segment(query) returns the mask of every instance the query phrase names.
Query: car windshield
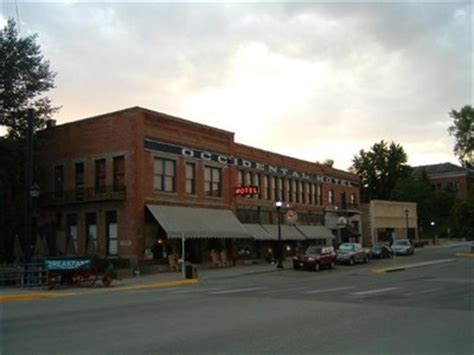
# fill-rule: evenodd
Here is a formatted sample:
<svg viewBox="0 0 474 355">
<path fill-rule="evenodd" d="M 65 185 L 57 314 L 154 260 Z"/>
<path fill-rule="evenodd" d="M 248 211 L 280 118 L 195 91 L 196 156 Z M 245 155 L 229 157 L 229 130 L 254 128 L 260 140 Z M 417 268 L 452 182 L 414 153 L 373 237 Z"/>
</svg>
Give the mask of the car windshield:
<svg viewBox="0 0 474 355">
<path fill-rule="evenodd" d="M 306 250 L 306 254 L 321 254 L 321 252 L 322 248 L 318 247 L 310 247 Z"/>
<path fill-rule="evenodd" d="M 371 248 L 374 250 L 382 250 L 384 246 L 380 245 L 376 245 Z"/>
<path fill-rule="evenodd" d="M 398 240 L 400 241 L 396 241 L 395 240 L 394 245 L 406 246 L 410 244 L 409 243 L 408 241 Z"/>
<path fill-rule="evenodd" d="M 338 250 L 343 251 L 350 251 L 354 250 L 354 246 L 351 244 L 344 244 L 340 245 Z"/>
</svg>

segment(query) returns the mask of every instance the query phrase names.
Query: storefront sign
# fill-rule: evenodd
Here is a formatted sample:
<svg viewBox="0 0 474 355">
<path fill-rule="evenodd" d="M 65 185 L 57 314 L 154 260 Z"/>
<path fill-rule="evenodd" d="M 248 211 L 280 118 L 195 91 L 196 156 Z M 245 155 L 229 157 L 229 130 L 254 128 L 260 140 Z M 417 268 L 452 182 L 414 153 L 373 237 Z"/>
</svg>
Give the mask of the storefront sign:
<svg viewBox="0 0 474 355">
<path fill-rule="evenodd" d="M 257 186 L 243 186 L 241 187 L 236 187 L 234 190 L 234 195 L 237 196 L 254 195 L 259 193 L 259 190 Z"/>
<path fill-rule="evenodd" d="M 196 149 L 179 146 L 148 139 L 145 139 L 144 144 L 145 149 L 153 151 L 158 151 L 189 158 L 194 158 L 219 163 L 225 166 L 237 166 L 242 168 L 258 170 L 267 173 L 289 178 L 300 179 L 323 184 L 332 184 L 344 186 L 358 186 L 357 182 L 327 176 L 311 175 L 301 172 L 263 163 L 251 161 L 249 160 Z"/>
</svg>

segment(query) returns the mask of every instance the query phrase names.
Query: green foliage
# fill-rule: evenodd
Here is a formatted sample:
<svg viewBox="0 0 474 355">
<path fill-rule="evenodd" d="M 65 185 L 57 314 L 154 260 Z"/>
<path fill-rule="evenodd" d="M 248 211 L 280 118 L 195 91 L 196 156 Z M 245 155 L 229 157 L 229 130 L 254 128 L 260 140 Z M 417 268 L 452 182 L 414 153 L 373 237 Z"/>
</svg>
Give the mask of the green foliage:
<svg viewBox="0 0 474 355">
<path fill-rule="evenodd" d="M 455 141 L 454 152 L 464 167 L 474 167 L 474 109 L 471 105 L 466 105 L 459 111 L 453 110 L 448 114 L 454 119 L 453 126 L 449 127 L 449 133 L 455 137 L 456 143 Z"/>
<path fill-rule="evenodd" d="M 4 28 L 0 30 L 0 51 L 1 55 L 0 76 L 0 124 L 8 127 L 8 137 L 17 139 L 24 137 L 26 128 L 27 108 L 34 108 L 37 114 L 34 129 L 36 130 L 44 127 L 48 118 L 60 108 L 52 107 L 50 98 L 40 96 L 54 87 L 54 78 L 56 74 L 50 71 L 49 62 L 44 59 L 39 46 L 36 42 L 37 36 L 33 35 L 23 38 L 19 37 L 14 20 L 10 18 Z"/>
<path fill-rule="evenodd" d="M 457 237 L 469 239 L 471 240 L 474 239 L 474 189 L 470 195 L 467 201 L 457 200 L 454 204 L 451 211 L 452 219 L 452 223 L 454 228 L 454 232 Z"/>
<path fill-rule="evenodd" d="M 359 175 L 361 184 L 361 198 L 365 203 L 373 199 L 389 199 L 397 181 L 401 178 L 409 175 L 410 169 L 407 164 L 407 155 L 402 146 L 393 142 L 389 144 L 383 141 L 376 143 L 372 146 L 370 151 L 361 150 L 358 156 L 354 156 L 353 160 L 353 164 L 350 168 L 351 171 Z"/>
<path fill-rule="evenodd" d="M 118 274 L 112 263 L 109 263 L 107 267 L 104 272 L 104 276 L 110 277 L 112 279 L 116 279 L 118 278 Z"/>
</svg>

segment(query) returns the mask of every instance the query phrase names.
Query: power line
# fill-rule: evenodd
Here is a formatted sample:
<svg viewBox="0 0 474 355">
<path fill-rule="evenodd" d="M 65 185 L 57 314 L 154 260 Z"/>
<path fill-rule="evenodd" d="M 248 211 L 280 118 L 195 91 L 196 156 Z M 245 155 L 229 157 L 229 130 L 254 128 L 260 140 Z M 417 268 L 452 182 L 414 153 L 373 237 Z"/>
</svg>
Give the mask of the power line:
<svg viewBox="0 0 474 355">
<path fill-rule="evenodd" d="M 17 20 L 18 33 L 20 34 L 21 32 L 20 22 L 19 13 L 18 4 L 18 0 L 15 0 L 15 5 Z"/>
</svg>

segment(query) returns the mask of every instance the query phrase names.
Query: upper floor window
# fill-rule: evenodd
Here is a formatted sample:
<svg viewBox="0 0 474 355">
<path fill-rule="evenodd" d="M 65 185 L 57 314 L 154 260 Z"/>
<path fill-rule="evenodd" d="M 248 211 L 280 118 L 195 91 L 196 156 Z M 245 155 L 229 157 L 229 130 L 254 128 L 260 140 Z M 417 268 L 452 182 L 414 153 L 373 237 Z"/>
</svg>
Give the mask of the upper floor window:
<svg viewBox="0 0 474 355">
<path fill-rule="evenodd" d="M 294 202 L 296 201 L 296 182 L 295 180 L 291 180 L 289 185 L 290 187 L 289 198 L 289 202 L 293 203 Z"/>
<path fill-rule="evenodd" d="M 275 200 L 283 200 L 284 196 L 283 195 L 283 183 L 282 178 L 278 177 L 276 178 L 275 193 Z"/>
<path fill-rule="evenodd" d="M 322 189 L 321 185 L 317 185 L 317 203 L 318 205 L 322 205 L 323 203 L 322 193 Z"/>
<path fill-rule="evenodd" d="M 353 192 L 350 196 L 350 202 L 352 206 L 353 204 L 353 207 L 356 203 L 356 197 L 354 193 Z"/>
<path fill-rule="evenodd" d="M 114 191 L 119 191 L 124 190 L 125 186 L 125 163 L 124 156 L 120 156 L 118 157 L 114 157 L 113 160 L 113 187 Z"/>
<path fill-rule="evenodd" d="M 62 166 L 56 166 L 54 169 L 54 189 L 55 197 L 59 198 L 63 196 L 64 186 L 64 167 Z"/>
<path fill-rule="evenodd" d="M 171 192 L 176 192 L 176 162 L 173 160 L 164 159 L 160 158 L 154 158 L 154 190 L 158 191 Z"/>
<path fill-rule="evenodd" d="M 334 192 L 333 190 L 329 190 L 328 193 L 328 203 L 329 205 L 333 205 L 334 203 Z"/>
<path fill-rule="evenodd" d="M 283 201 L 289 201 L 290 197 L 289 196 L 289 192 L 290 180 L 286 179 L 283 179 L 283 196 L 282 194 Z"/>
<path fill-rule="evenodd" d="M 75 181 L 76 199 L 82 199 L 84 194 L 84 163 L 80 162 L 75 164 Z"/>
<path fill-rule="evenodd" d="M 297 181 L 297 202 L 302 203 L 304 203 L 303 198 L 303 184 L 300 180 L 298 183 Z"/>
<path fill-rule="evenodd" d="M 261 175 L 259 173 L 255 173 L 253 176 L 253 186 L 256 186 L 259 192 L 258 194 L 253 196 L 255 198 L 260 198 L 260 197 L 262 193 L 260 190 L 261 186 Z"/>
<path fill-rule="evenodd" d="M 222 174 L 220 168 L 208 167 L 207 165 L 204 169 L 204 189 L 205 195 L 218 197 L 222 196 Z"/>
<path fill-rule="evenodd" d="M 271 191 L 270 185 L 269 182 L 269 177 L 268 175 L 264 175 L 263 178 L 263 185 L 265 186 L 262 186 L 263 199 L 267 199 L 266 200 L 270 199 Z"/>
<path fill-rule="evenodd" d="M 244 178 L 244 172 L 241 170 L 239 170 L 238 173 L 238 186 L 243 186 Z"/>
<path fill-rule="evenodd" d="M 106 189 L 106 160 L 104 159 L 100 159 L 95 161 L 95 192 L 98 193 L 104 193 Z"/>
<path fill-rule="evenodd" d="M 186 163 L 186 194 L 196 194 L 196 173 L 195 164 L 193 163 Z"/>
</svg>

